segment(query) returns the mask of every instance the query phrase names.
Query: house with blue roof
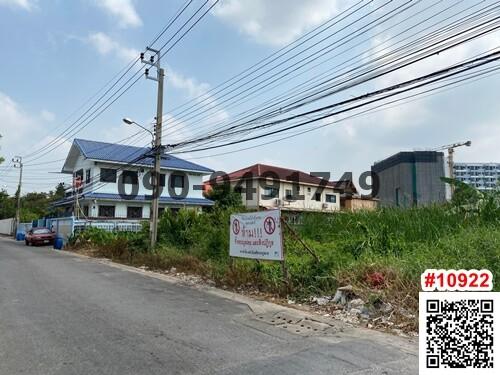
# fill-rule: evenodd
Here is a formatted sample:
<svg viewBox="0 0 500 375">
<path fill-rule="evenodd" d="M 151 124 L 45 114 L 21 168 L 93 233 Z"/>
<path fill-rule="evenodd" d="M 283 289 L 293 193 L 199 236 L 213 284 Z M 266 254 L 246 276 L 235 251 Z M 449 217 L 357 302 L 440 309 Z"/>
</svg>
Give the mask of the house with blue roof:
<svg viewBox="0 0 500 375">
<path fill-rule="evenodd" d="M 153 189 L 151 182 L 151 172 L 155 160 L 150 148 L 146 148 L 120 144 L 116 144 L 80 139 L 75 139 L 62 168 L 62 173 L 72 174 L 74 183 L 73 191 L 64 199 L 55 203 L 55 206 L 63 207 L 67 214 L 90 219 L 132 219 L 137 220 L 149 218 Z M 160 214 L 167 208 L 175 210 L 185 207 L 200 210 L 204 207 L 211 206 L 213 202 L 203 197 L 203 177 L 213 173 L 212 169 L 166 154 L 161 159 L 161 177 Z"/>
</svg>

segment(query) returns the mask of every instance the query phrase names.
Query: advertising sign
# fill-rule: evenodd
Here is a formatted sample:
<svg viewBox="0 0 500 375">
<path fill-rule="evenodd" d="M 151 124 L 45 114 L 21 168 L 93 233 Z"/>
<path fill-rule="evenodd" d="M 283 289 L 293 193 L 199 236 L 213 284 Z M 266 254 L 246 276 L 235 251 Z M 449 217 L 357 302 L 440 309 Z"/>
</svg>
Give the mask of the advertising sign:
<svg viewBox="0 0 500 375">
<path fill-rule="evenodd" d="M 263 260 L 283 260 L 282 228 L 280 218 L 280 210 L 270 210 L 250 213 L 235 214 L 231 215 L 230 230 L 230 256 Z"/>
</svg>

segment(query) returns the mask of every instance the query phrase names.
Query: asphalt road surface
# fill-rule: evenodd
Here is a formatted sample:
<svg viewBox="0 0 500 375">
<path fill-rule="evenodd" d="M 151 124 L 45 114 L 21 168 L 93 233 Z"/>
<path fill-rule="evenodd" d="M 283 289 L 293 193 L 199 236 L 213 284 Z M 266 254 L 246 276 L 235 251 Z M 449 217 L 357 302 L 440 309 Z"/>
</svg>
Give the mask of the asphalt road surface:
<svg viewBox="0 0 500 375">
<path fill-rule="evenodd" d="M 415 346 L 402 339 L 364 330 L 347 329 L 342 332 L 336 325 L 322 331 L 322 324 L 303 328 L 306 332 L 300 331 L 300 324 L 275 325 L 276 311 L 258 314 L 247 305 L 188 286 L 178 285 L 144 275 L 43 247 L 27 247 L 10 239 L 0 238 L 0 375 L 27 374 L 79 374 L 134 375 L 145 374 L 417 374 L 418 368 Z"/>
</svg>

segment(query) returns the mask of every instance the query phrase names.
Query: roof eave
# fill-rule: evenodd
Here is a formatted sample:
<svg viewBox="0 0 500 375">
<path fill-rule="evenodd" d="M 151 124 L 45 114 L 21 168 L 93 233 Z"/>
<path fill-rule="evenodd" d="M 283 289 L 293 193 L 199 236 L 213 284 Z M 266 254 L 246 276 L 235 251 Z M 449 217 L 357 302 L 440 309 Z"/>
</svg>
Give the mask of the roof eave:
<svg viewBox="0 0 500 375">
<path fill-rule="evenodd" d="M 133 167 L 148 167 L 152 168 L 153 166 L 151 164 L 137 163 L 139 162 L 134 163 L 130 163 L 118 161 L 109 160 L 105 159 L 87 158 L 87 160 L 104 163 L 112 164 L 127 165 Z M 204 170 L 206 171 L 185 168 L 181 168 L 169 167 L 168 168 L 162 167 L 161 169 L 165 170 L 186 171 L 207 175 L 213 173 L 213 170 Z"/>
</svg>

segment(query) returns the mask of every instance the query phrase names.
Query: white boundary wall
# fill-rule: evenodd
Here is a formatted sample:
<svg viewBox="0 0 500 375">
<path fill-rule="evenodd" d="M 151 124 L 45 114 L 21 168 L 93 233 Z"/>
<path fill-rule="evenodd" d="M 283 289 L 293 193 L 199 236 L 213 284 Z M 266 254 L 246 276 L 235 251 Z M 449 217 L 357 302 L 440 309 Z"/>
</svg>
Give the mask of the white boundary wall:
<svg viewBox="0 0 500 375">
<path fill-rule="evenodd" d="M 14 232 L 15 220 L 14 218 L 9 218 L 11 219 L 6 219 L 0 220 L 0 234 L 5 235 L 13 235 Z"/>
</svg>

